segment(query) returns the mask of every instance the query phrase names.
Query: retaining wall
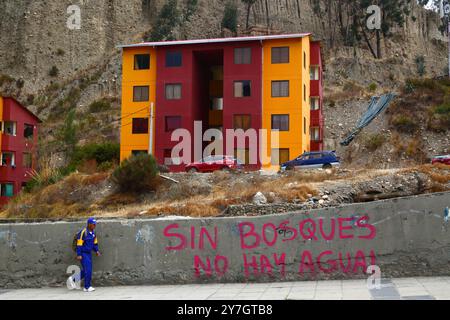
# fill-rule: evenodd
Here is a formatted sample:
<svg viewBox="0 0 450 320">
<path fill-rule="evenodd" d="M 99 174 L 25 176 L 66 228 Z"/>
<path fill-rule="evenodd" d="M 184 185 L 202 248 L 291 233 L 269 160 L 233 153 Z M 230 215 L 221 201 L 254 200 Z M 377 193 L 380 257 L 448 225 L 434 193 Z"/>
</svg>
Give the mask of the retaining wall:
<svg viewBox="0 0 450 320">
<path fill-rule="evenodd" d="M 283 281 L 293 280 L 367 278 L 366 269 L 369 265 L 379 265 L 383 277 L 442 275 L 450 275 L 450 236 L 449 223 L 444 220 L 444 208 L 450 205 L 450 193 L 433 194 L 300 212 L 268 216 L 196 219 L 167 219 L 99 220 L 97 231 L 102 257 L 94 257 L 94 285 L 107 285 L 174 284 L 204 282 Z M 0 288 L 64 286 L 69 265 L 77 265 L 71 246 L 74 233 L 84 226 L 84 222 L 8 223 L 0 224 Z"/>
</svg>

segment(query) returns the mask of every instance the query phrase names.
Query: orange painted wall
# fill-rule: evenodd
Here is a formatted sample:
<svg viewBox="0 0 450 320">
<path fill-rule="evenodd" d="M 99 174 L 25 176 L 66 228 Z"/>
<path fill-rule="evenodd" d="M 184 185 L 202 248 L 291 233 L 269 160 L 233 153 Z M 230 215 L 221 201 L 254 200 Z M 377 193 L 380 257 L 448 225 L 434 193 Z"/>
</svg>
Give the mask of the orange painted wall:
<svg viewBox="0 0 450 320">
<path fill-rule="evenodd" d="M 284 131 L 279 133 L 280 141 L 279 149 L 289 148 L 289 155 L 291 160 L 305 152 L 310 150 L 310 134 L 309 130 L 310 118 L 309 86 L 310 52 L 309 47 L 310 41 L 310 37 L 308 36 L 301 39 L 288 39 L 266 40 L 263 44 L 263 85 L 262 128 L 267 130 L 270 134 L 271 126 L 271 116 L 274 114 L 289 114 L 289 131 Z M 271 51 L 272 47 L 290 47 L 290 56 L 289 63 L 281 64 L 272 64 L 271 59 Z M 279 97 L 273 98 L 271 95 L 271 82 L 278 80 L 289 80 L 289 97 Z M 271 155 L 271 140 L 269 134 L 267 146 L 267 154 Z M 306 69 L 304 65 L 304 53 L 306 57 Z M 306 87 L 306 98 L 304 95 L 304 84 Z M 304 119 L 306 119 L 306 130 L 304 130 Z"/>
<path fill-rule="evenodd" d="M 156 49 L 148 47 L 140 47 L 138 48 L 123 48 L 122 78 L 122 111 L 121 115 L 122 119 L 121 124 L 121 161 L 129 157 L 133 150 L 148 150 L 149 146 L 149 134 L 132 134 L 132 118 L 150 118 L 150 107 L 152 102 L 154 105 L 154 113 L 156 109 Z M 150 54 L 150 70 L 134 70 L 134 56 L 137 54 Z M 143 102 L 133 102 L 133 86 L 149 86 L 149 101 Z M 155 126 L 153 122 L 153 138 L 155 135 Z M 153 142 L 153 153 L 155 145 Z"/>
</svg>

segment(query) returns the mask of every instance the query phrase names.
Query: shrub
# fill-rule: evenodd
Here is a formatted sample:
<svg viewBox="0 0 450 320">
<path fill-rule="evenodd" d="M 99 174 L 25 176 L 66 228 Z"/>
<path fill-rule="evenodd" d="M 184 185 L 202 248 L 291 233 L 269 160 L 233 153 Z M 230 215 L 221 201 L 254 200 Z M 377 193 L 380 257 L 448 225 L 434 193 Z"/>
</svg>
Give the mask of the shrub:
<svg viewBox="0 0 450 320">
<path fill-rule="evenodd" d="M 111 179 L 118 187 L 121 192 L 128 192 L 137 193 L 155 190 L 157 181 L 158 168 L 156 160 L 152 155 L 144 154 L 138 154 L 123 161 L 114 171 L 111 177 Z"/>
<path fill-rule="evenodd" d="M 96 113 L 108 110 L 112 107 L 111 106 L 110 102 L 105 99 L 101 99 L 93 102 L 89 105 L 88 109 L 90 113 Z"/>
<path fill-rule="evenodd" d="M 50 69 L 48 74 L 50 75 L 48 76 L 54 77 L 58 76 L 59 72 L 59 70 L 56 66 L 52 66 Z"/>
<path fill-rule="evenodd" d="M 414 131 L 418 129 L 418 123 L 410 117 L 406 115 L 400 114 L 399 114 L 392 117 L 391 122 L 395 129 L 401 132 L 409 133 L 413 133 Z"/>
<path fill-rule="evenodd" d="M 365 146 L 371 151 L 375 151 L 376 150 L 383 145 L 386 140 L 385 136 L 381 134 L 373 134 L 369 136 L 368 137 L 365 142 Z"/>
<path fill-rule="evenodd" d="M 236 5 L 231 2 L 227 2 L 226 7 L 225 5 L 224 15 L 222 21 L 222 28 L 226 28 L 235 33 L 237 32 L 237 22 L 238 10 Z"/>
<path fill-rule="evenodd" d="M 110 163 L 119 162 L 120 158 L 120 146 L 118 143 L 107 142 L 103 143 L 91 143 L 80 147 L 76 147 L 72 160 L 73 165 L 80 165 L 84 161 L 91 160 L 95 160 L 98 165 L 109 162 Z"/>
<path fill-rule="evenodd" d="M 425 63 L 425 59 L 424 56 L 417 56 L 415 60 L 418 75 L 422 77 L 423 76 L 425 75 L 426 71 Z"/>
<path fill-rule="evenodd" d="M 56 53 L 58 56 L 62 56 L 66 53 L 65 52 L 63 49 L 59 48 L 60 49 L 57 49 Z"/>
<path fill-rule="evenodd" d="M 160 12 L 157 19 L 153 25 L 149 40 L 153 41 L 174 40 L 172 33 L 174 28 L 176 27 L 179 22 L 180 18 L 180 13 L 177 7 L 177 0 L 170 0 L 165 3 Z"/>
<path fill-rule="evenodd" d="M 377 84 L 376 83 L 372 83 L 368 86 L 368 90 L 372 92 L 376 91 L 377 87 Z"/>
</svg>

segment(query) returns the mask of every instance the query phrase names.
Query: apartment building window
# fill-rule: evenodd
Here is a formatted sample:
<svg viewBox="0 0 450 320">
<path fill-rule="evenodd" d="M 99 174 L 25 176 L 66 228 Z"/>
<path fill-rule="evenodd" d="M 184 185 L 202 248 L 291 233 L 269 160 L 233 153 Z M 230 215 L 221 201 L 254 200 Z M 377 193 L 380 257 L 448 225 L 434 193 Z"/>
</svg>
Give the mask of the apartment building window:
<svg viewBox="0 0 450 320">
<path fill-rule="evenodd" d="M 166 67 L 178 67 L 182 66 L 182 53 L 180 52 L 167 52 L 166 55 Z"/>
<path fill-rule="evenodd" d="M 234 51 L 234 63 L 237 64 L 251 64 L 251 48 L 235 48 Z"/>
<path fill-rule="evenodd" d="M 307 132 L 306 127 L 307 122 L 306 121 L 306 117 L 304 117 L 304 124 L 303 122 L 304 130 L 304 134 L 308 133 Z"/>
<path fill-rule="evenodd" d="M 320 108 L 319 102 L 319 98 L 315 97 L 311 97 L 310 100 L 310 104 L 311 110 L 319 110 Z"/>
<path fill-rule="evenodd" d="M 27 139 L 31 139 L 33 138 L 34 130 L 34 126 L 29 124 L 25 124 L 24 127 L 24 137 Z"/>
<path fill-rule="evenodd" d="M 182 84 L 166 84 L 165 89 L 166 100 L 177 100 L 181 99 Z"/>
<path fill-rule="evenodd" d="M 304 83 L 303 88 L 303 97 L 305 102 L 306 102 L 306 98 L 307 94 L 306 86 Z"/>
<path fill-rule="evenodd" d="M 236 129 L 241 129 L 245 131 L 251 128 L 251 116 L 249 115 L 234 115 L 233 120 L 233 127 L 236 131 Z"/>
<path fill-rule="evenodd" d="M 305 71 L 306 69 L 306 54 L 307 53 L 303 52 L 303 56 L 304 66 Z"/>
<path fill-rule="evenodd" d="M 165 119 L 165 131 L 167 132 L 171 132 L 177 129 L 181 128 L 181 124 L 182 120 L 181 116 L 167 116 Z"/>
<path fill-rule="evenodd" d="M 311 66 L 310 69 L 310 80 L 319 80 L 319 67 L 317 66 Z"/>
<path fill-rule="evenodd" d="M 2 152 L 0 155 L 0 161 L 2 166 L 9 166 L 14 167 L 15 165 L 15 154 L 12 152 Z"/>
<path fill-rule="evenodd" d="M 133 118 L 132 123 L 132 133 L 135 134 L 148 134 L 149 123 L 149 119 L 147 118 Z"/>
<path fill-rule="evenodd" d="M 320 139 L 320 128 L 318 127 L 312 127 L 310 130 L 311 140 L 314 141 L 319 141 Z"/>
<path fill-rule="evenodd" d="M 9 121 L 5 121 L 3 124 L 3 133 L 4 133 L 8 135 L 16 136 L 17 124 L 16 122 Z"/>
<path fill-rule="evenodd" d="M 22 164 L 24 168 L 31 169 L 32 167 L 32 154 L 30 153 L 23 153 L 23 159 Z"/>
<path fill-rule="evenodd" d="M 148 54 L 138 54 L 134 56 L 134 69 L 137 70 L 145 70 L 150 69 L 150 55 Z"/>
<path fill-rule="evenodd" d="M 280 64 L 289 63 L 289 47 L 273 47 L 271 50 L 271 60 L 272 64 Z"/>
<path fill-rule="evenodd" d="M 290 160 L 290 150 L 287 148 L 283 148 L 279 149 L 272 149 L 271 154 L 271 161 L 272 165 L 278 165 L 286 162 Z"/>
<path fill-rule="evenodd" d="M 243 97 L 250 97 L 251 95 L 251 81 L 244 80 L 246 81 L 235 81 L 234 84 L 234 97 L 238 97 L 236 98 Z"/>
<path fill-rule="evenodd" d="M 148 150 L 132 150 L 132 156 L 137 156 L 141 154 L 148 154 Z"/>
<path fill-rule="evenodd" d="M 12 183 L 1 183 L 0 186 L 0 195 L 3 197 L 12 197 L 14 194 L 14 187 Z"/>
<path fill-rule="evenodd" d="M 272 130 L 287 131 L 289 131 L 289 115 L 272 115 L 271 120 L 271 126 Z"/>
<path fill-rule="evenodd" d="M 140 102 L 149 101 L 149 86 L 134 86 L 133 89 L 133 102 Z"/>
<path fill-rule="evenodd" d="M 289 81 L 272 81 L 272 97 L 289 97 Z"/>
</svg>

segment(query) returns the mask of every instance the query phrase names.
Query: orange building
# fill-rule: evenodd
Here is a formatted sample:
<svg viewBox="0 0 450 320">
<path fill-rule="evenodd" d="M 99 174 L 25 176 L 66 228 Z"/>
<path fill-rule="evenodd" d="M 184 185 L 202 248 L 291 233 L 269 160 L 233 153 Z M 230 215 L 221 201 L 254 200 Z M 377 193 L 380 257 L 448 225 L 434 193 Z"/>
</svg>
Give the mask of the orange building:
<svg viewBox="0 0 450 320">
<path fill-rule="evenodd" d="M 158 161 L 167 165 L 174 171 L 182 171 L 185 165 L 173 162 L 172 151 L 177 142 L 171 141 L 171 134 L 175 129 L 182 128 L 194 133 L 194 121 L 202 121 L 202 131 L 213 128 L 221 130 L 225 136 L 226 129 L 264 129 L 268 132 L 266 144 L 258 140 L 258 155 L 265 154 L 272 157 L 271 163 L 266 163 L 259 155 L 256 167 L 269 167 L 290 160 L 311 149 L 311 122 L 316 125 L 311 116 L 311 101 L 315 102 L 313 112 L 317 113 L 317 100 L 319 94 L 311 84 L 322 69 L 316 65 L 320 59 L 320 46 L 313 42 L 309 33 L 280 35 L 142 43 L 122 46 L 123 52 L 121 160 L 140 152 L 153 153 Z M 232 151 L 242 162 L 249 163 L 249 141 L 245 146 Z M 279 143 L 275 145 L 270 133 L 276 131 L 279 136 Z M 192 152 L 191 161 L 198 161 L 202 156 Z"/>
</svg>

